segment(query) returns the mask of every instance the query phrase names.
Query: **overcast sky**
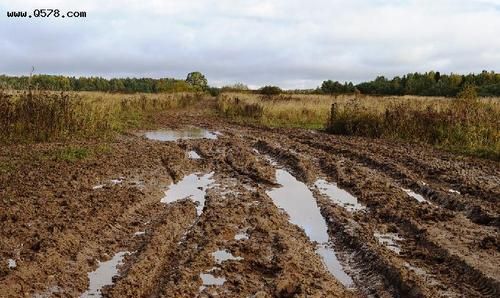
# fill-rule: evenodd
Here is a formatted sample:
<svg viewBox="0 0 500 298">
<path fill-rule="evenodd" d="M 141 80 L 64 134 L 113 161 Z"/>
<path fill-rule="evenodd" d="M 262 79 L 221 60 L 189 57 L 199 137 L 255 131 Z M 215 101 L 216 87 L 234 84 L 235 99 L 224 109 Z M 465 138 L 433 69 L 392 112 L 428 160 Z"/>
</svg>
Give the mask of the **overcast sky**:
<svg viewBox="0 0 500 298">
<path fill-rule="evenodd" d="M 484 69 L 500 71 L 500 0 L 352 0 L 348 1 L 326 0 L 152 0 L 106 0 L 74 1 L 66 0 L 40 1 L 0 0 L 0 73 L 15 75 L 28 74 L 33 64 L 37 73 L 114 77 L 169 77 L 184 78 L 189 71 L 199 70 L 206 75 L 211 85 L 220 85 L 242 82 L 254 87 L 266 84 L 275 84 L 285 88 L 317 87 L 325 79 L 356 82 L 372 79 L 379 74 L 389 77 L 416 71 L 438 70 L 442 72 L 479 72 Z M 21 19 L 7 18 L 6 11 L 19 10 L 31 11 L 35 8 L 57 8 L 63 11 L 71 10 L 86 11 L 88 17 L 77 19 Z"/>
</svg>

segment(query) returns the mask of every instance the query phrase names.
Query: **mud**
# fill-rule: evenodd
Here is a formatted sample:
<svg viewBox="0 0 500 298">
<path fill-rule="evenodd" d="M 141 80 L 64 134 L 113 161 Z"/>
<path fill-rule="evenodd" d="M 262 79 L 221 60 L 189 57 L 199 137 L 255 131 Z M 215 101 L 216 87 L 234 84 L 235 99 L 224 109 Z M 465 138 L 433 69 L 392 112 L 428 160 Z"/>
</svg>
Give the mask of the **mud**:
<svg viewBox="0 0 500 298">
<path fill-rule="evenodd" d="M 499 233 L 500 163 L 454 155 L 419 145 L 368 139 L 336 136 L 299 129 L 269 129 L 229 123 L 191 111 L 157 118 L 158 129 L 165 132 L 191 131 L 174 138 L 148 139 L 143 132 L 131 132 L 111 142 L 80 142 L 5 146 L 0 148 L 0 163 L 7 166 L 0 173 L 0 297 L 79 297 L 97 291 L 105 297 L 498 297 L 500 293 L 500 258 Z M 68 146 L 86 148 L 91 154 L 82 160 L 62 161 L 55 154 Z M 113 269 L 96 280 L 92 274 L 111 260 Z M 274 196 L 281 188 L 285 190 L 278 202 Z M 288 182 L 283 180 L 283 172 L 289 173 Z M 286 190 L 291 180 L 295 186 Z"/>
</svg>

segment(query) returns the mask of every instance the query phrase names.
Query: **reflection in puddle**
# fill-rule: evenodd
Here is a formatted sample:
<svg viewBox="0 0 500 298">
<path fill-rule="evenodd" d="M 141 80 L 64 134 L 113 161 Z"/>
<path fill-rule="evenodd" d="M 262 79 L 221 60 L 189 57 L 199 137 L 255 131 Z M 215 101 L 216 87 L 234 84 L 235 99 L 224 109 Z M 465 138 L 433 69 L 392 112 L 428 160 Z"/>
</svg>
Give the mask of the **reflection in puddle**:
<svg viewBox="0 0 500 298">
<path fill-rule="evenodd" d="M 212 253 L 212 255 L 217 263 L 220 264 L 225 261 L 232 260 L 239 261 L 244 259 L 241 257 L 236 257 L 226 250 L 217 250 L 216 252 Z"/>
<path fill-rule="evenodd" d="M 315 185 L 321 193 L 329 198 L 336 204 L 341 206 L 350 212 L 353 212 L 361 210 L 366 209 L 366 207 L 359 203 L 356 197 L 355 197 L 348 192 L 344 190 L 339 188 L 336 183 L 330 183 L 325 180 L 320 179 L 315 182 Z"/>
<path fill-rule="evenodd" d="M 165 197 L 161 199 L 161 203 L 171 203 L 183 199 L 188 198 L 192 200 L 197 203 L 197 213 L 199 216 L 202 212 L 204 207 L 206 191 L 212 186 L 214 181 L 212 178 L 214 173 L 213 172 L 203 175 L 198 173 L 194 173 L 184 177 L 182 180 L 175 184 L 171 185 L 167 191 L 165 191 Z"/>
<path fill-rule="evenodd" d="M 166 141 L 174 141 L 182 139 L 217 139 L 217 134 L 211 132 L 205 129 L 197 128 L 183 128 L 185 129 L 173 130 L 164 130 L 150 131 L 140 134 L 151 140 Z"/>
<path fill-rule="evenodd" d="M 188 154 L 188 158 L 191 159 L 201 159 L 201 156 L 195 151 L 189 151 Z"/>
<path fill-rule="evenodd" d="M 397 242 L 400 241 L 405 240 L 396 233 L 386 233 L 384 234 L 376 232 L 375 231 L 374 236 L 378 241 L 378 242 L 386 247 L 390 250 L 400 255 L 401 249 Z"/>
<path fill-rule="evenodd" d="M 406 192 L 409 196 L 415 199 L 419 202 L 421 203 L 424 202 L 429 202 L 421 195 L 416 193 L 409 189 L 406 189 L 402 188 L 402 190 Z"/>
<path fill-rule="evenodd" d="M 112 259 L 108 261 L 103 262 L 99 262 L 98 267 L 95 271 L 88 273 L 88 277 L 90 282 L 88 290 L 79 297 L 102 297 L 101 289 L 105 286 L 113 284 L 113 277 L 118 274 L 118 269 L 117 267 L 121 264 L 124 257 L 129 252 L 118 252 Z"/>
<path fill-rule="evenodd" d="M 14 259 L 8 259 L 8 267 L 9 269 L 13 269 L 17 267 L 17 263 L 16 262 Z"/>
<path fill-rule="evenodd" d="M 202 279 L 202 283 L 203 285 L 199 287 L 199 291 L 201 292 L 202 291 L 208 286 L 219 286 L 223 285 L 226 280 L 226 278 L 222 277 L 215 277 L 214 275 L 207 273 L 200 273 L 200 278 Z"/>
<path fill-rule="evenodd" d="M 322 257 L 324 263 L 331 274 L 339 280 L 344 286 L 349 287 L 353 285 L 353 281 L 345 272 L 339 262 L 333 250 L 328 244 L 329 239 L 326 222 L 320 212 L 312 193 L 305 184 L 295 179 L 291 174 L 284 170 L 278 169 L 276 173 L 277 182 L 283 186 L 267 192 L 277 206 L 284 209 L 289 216 L 291 222 L 303 228 L 310 240 L 320 243 L 315 251 Z"/>
</svg>

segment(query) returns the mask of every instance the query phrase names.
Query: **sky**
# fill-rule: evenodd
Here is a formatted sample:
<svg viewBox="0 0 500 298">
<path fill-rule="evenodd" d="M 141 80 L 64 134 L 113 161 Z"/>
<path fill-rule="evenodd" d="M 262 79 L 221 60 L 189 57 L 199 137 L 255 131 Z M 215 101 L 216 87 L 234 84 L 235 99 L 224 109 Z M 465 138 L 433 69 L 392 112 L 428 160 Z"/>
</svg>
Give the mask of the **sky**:
<svg viewBox="0 0 500 298">
<path fill-rule="evenodd" d="M 45 0 L 0 0 L 0 74 L 27 75 L 34 65 L 35 73 L 110 77 L 166 77 L 185 78 L 190 71 L 201 71 L 212 86 L 222 86 L 239 82 L 255 87 L 272 84 L 290 89 L 301 88 L 314 88 L 327 79 L 358 82 L 374 79 L 378 75 L 389 77 L 408 73 L 435 70 L 445 73 L 467 73 L 485 70 L 500 71 L 500 0 L 352 0 L 348 1 L 328 0 L 139 0 Z M 7 11 L 32 11 L 37 8 L 56 8 L 62 11 L 87 11 L 87 18 L 7 18 Z"/>
</svg>

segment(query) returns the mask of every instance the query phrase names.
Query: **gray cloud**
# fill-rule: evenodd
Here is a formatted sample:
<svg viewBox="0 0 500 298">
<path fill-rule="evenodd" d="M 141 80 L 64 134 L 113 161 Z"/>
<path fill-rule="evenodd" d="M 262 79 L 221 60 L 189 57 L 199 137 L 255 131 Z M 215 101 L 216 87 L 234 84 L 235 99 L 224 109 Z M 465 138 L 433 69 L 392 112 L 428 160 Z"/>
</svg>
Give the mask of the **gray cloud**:
<svg viewBox="0 0 500 298">
<path fill-rule="evenodd" d="M 434 69 L 444 72 L 475 72 L 500 69 L 500 41 L 498 37 L 500 25 L 500 0 L 378 0 L 372 1 L 306 0 L 250 0 L 136 1 L 80 1 L 46 0 L 43 6 L 69 10 L 86 10 L 89 17 L 83 19 L 12 19 L 6 17 L 6 10 L 31 10 L 40 6 L 33 0 L 24 1 L 4 0 L 0 5 L 0 72 L 10 74 L 26 74 L 33 64 L 40 73 L 79 75 L 170 77 L 184 77 L 189 71 L 198 70 L 204 72 L 212 84 L 219 85 L 237 82 L 243 82 L 253 86 L 276 84 L 286 88 L 316 87 L 325 79 L 361 81 L 371 79 L 379 74 L 389 76 Z"/>
</svg>

